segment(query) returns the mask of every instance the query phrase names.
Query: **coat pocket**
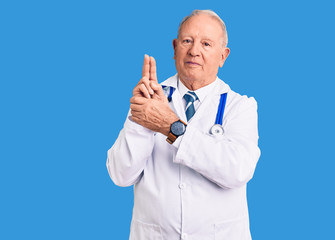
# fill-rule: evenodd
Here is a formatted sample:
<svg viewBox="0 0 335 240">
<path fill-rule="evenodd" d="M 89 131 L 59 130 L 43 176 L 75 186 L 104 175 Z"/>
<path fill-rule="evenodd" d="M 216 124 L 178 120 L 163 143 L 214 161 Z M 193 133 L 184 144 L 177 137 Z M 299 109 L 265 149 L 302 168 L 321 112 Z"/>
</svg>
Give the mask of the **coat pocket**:
<svg viewBox="0 0 335 240">
<path fill-rule="evenodd" d="M 162 238 L 161 229 L 159 225 L 152 224 L 146 223 L 136 220 L 132 220 L 131 227 L 130 236 L 129 240 L 160 240 L 164 239 Z"/>
<path fill-rule="evenodd" d="M 237 220 L 227 221 L 215 224 L 215 240 L 251 240 L 251 238 L 249 226 L 249 221 L 248 217 L 240 219 Z"/>
</svg>

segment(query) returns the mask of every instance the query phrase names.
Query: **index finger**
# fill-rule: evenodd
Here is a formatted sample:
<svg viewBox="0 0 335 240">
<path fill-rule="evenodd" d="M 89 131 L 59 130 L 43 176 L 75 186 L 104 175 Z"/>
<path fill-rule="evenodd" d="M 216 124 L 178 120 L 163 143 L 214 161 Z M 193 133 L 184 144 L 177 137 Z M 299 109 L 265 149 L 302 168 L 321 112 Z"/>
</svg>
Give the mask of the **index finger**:
<svg viewBox="0 0 335 240">
<path fill-rule="evenodd" d="M 140 97 L 134 96 L 130 99 L 130 103 L 133 104 L 142 105 L 146 103 L 148 99 L 143 97 Z"/>
<path fill-rule="evenodd" d="M 146 54 L 145 53 L 144 58 L 142 72 L 142 77 L 146 77 L 148 78 L 150 77 L 149 73 L 150 69 L 150 59 L 148 55 Z"/>
<path fill-rule="evenodd" d="M 152 57 L 150 57 L 150 76 L 149 80 L 153 80 L 153 81 L 157 82 L 157 78 L 156 67 L 156 63 L 154 58 Z"/>
</svg>

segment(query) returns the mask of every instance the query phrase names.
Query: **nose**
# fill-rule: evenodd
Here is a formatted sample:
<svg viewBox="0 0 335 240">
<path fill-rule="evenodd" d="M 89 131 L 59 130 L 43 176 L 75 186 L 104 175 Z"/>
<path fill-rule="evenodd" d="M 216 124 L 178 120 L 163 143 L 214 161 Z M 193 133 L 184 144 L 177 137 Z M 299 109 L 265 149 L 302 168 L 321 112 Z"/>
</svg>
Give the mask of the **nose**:
<svg viewBox="0 0 335 240">
<path fill-rule="evenodd" d="M 193 57 L 200 56 L 200 47 L 198 43 L 194 42 L 193 43 L 190 47 L 188 51 L 188 54 Z"/>
</svg>

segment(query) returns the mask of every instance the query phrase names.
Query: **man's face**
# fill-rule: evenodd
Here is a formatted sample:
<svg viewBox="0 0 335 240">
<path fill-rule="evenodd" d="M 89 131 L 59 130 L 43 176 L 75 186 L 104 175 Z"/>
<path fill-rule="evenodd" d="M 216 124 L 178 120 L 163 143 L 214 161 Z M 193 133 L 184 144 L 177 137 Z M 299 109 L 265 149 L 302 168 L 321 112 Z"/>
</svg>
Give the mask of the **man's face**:
<svg viewBox="0 0 335 240">
<path fill-rule="evenodd" d="M 174 55 L 175 63 L 178 74 L 180 78 L 183 82 L 190 82 L 200 81 L 204 86 L 212 82 L 216 79 L 218 68 L 223 66 L 225 60 L 229 54 L 229 49 L 222 46 L 223 32 L 220 23 L 212 17 L 204 14 L 200 14 L 192 17 L 189 19 L 182 25 L 178 39 L 173 39 Z"/>
</svg>

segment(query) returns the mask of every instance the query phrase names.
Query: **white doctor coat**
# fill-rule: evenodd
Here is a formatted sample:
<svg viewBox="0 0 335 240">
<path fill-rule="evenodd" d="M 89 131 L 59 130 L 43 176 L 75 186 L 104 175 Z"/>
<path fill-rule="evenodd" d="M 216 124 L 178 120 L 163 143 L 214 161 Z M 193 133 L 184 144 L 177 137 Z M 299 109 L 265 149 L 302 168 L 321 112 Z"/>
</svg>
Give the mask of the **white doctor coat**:
<svg viewBox="0 0 335 240">
<path fill-rule="evenodd" d="M 134 204 L 130 235 L 130 240 L 175 240 L 179 239 L 200 240 L 251 240 L 246 194 L 246 184 L 252 178 L 260 153 L 258 146 L 257 111 L 257 104 L 254 99 L 239 95 L 231 90 L 227 84 L 217 78 L 214 92 L 206 97 L 187 126 L 185 134 L 180 137 L 178 144 L 170 145 L 166 140 L 166 136 L 152 131 L 143 127 L 127 118 L 125 124 L 112 148 L 108 150 L 107 166 L 110 177 L 116 185 L 123 186 L 134 185 Z M 210 128 L 214 125 L 220 98 L 220 94 L 228 92 L 223 120 L 224 136 L 214 136 L 210 134 Z M 187 122 L 181 96 L 177 90 L 173 94 L 170 106 L 183 121 Z M 178 74 L 161 83 L 163 85 L 177 88 Z"/>
</svg>

